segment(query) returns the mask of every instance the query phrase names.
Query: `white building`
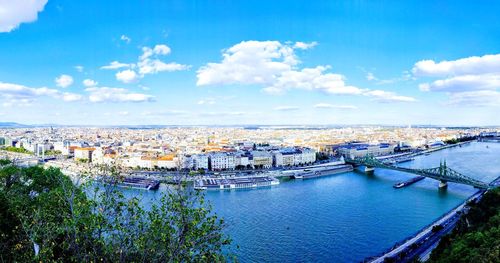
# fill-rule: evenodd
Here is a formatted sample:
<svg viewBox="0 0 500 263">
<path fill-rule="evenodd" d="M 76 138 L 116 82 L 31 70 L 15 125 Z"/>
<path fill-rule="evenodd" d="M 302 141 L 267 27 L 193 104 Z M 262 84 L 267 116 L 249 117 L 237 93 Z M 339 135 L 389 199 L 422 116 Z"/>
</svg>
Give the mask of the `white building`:
<svg viewBox="0 0 500 263">
<path fill-rule="evenodd" d="M 251 165 L 250 157 L 246 155 L 242 154 L 239 154 L 235 156 L 236 167 L 237 166 L 238 166 L 246 168 L 247 166 Z"/>
<path fill-rule="evenodd" d="M 235 161 L 235 157 L 233 154 L 227 153 L 223 152 L 225 153 L 214 153 L 210 154 L 209 158 L 211 167 L 211 169 L 215 171 L 226 170 L 234 170 L 236 165 Z"/>
<path fill-rule="evenodd" d="M 196 154 L 198 155 L 193 155 L 194 166 L 193 168 L 197 170 L 200 169 L 208 170 L 209 166 L 209 160 L 208 155 L 204 154 Z"/>
<path fill-rule="evenodd" d="M 194 157 L 191 155 L 181 155 L 180 160 L 180 164 L 179 168 L 182 169 L 187 169 L 191 170 L 194 169 L 195 163 Z"/>
<path fill-rule="evenodd" d="M 85 148 L 76 148 L 74 151 L 74 156 L 75 160 L 84 160 L 90 162 L 92 162 L 92 154 L 94 150 L 95 152 L 95 148 L 87 147 Z"/>
<path fill-rule="evenodd" d="M 266 151 L 251 151 L 252 159 L 251 163 L 253 167 L 260 168 L 268 168 L 272 167 L 273 161 L 272 154 Z"/>
<path fill-rule="evenodd" d="M 316 152 L 313 150 L 308 148 L 305 148 L 301 149 L 301 156 L 302 164 L 311 164 L 315 162 L 316 160 Z"/>
<path fill-rule="evenodd" d="M 374 145 L 361 143 L 352 144 L 346 145 L 338 149 L 338 152 L 342 155 L 347 156 L 351 158 L 363 157 L 369 155 L 373 156 L 377 156 L 388 155 L 394 153 L 394 149 L 398 145 L 394 144 L 383 143 Z"/>
<path fill-rule="evenodd" d="M 174 169 L 179 168 L 179 163 L 178 158 L 171 155 L 166 155 L 168 156 L 164 156 L 157 159 L 153 159 L 153 162 L 157 161 L 155 162 L 157 163 L 153 163 L 153 167 L 157 168 L 155 167 L 166 169 Z"/>
</svg>

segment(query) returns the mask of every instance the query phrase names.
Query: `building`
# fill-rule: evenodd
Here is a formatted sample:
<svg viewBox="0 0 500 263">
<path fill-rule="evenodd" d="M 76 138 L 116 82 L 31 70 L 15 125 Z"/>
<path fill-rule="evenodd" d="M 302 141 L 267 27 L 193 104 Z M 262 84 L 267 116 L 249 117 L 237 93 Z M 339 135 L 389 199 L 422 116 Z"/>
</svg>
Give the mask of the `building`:
<svg viewBox="0 0 500 263">
<path fill-rule="evenodd" d="M 109 148 L 97 147 L 96 148 L 92 153 L 92 162 L 98 164 L 111 164 L 115 162 L 116 152 L 115 152 Z"/>
<path fill-rule="evenodd" d="M 394 153 L 394 150 L 397 145 L 395 144 L 382 143 L 373 145 L 364 143 L 349 143 L 344 145 L 338 149 L 338 153 L 343 156 L 347 156 L 353 158 L 363 157 L 368 155 L 373 156 L 377 156 L 388 155 Z"/>
<path fill-rule="evenodd" d="M 156 163 L 153 163 L 153 167 L 163 169 L 176 169 L 179 167 L 178 163 L 178 158 L 173 155 L 174 154 L 170 154 L 168 155 L 162 156 L 152 161 L 156 161 Z"/>
<path fill-rule="evenodd" d="M 209 157 L 210 166 L 211 170 L 215 171 L 228 170 L 234 170 L 236 165 L 235 161 L 235 157 L 233 154 L 224 152 L 217 152 L 215 153 L 211 153 Z"/>
<path fill-rule="evenodd" d="M 300 150 L 301 154 L 302 164 L 311 164 L 315 162 L 316 160 L 316 152 L 312 149 L 307 148 L 303 148 Z"/>
<path fill-rule="evenodd" d="M 280 167 L 296 166 L 300 165 L 313 164 L 316 160 L 316 153 L 313 149 L 307 148 L 284 148 L 274 153 L 275 166 Z"/>
<path fill-rule="evenodd" d="M 193 156 L 191 155 L 182 155 L 180 159 L 180 163 L 179 168 L 182 169 L 186 169 L 190 170 L 194 169 L 195 161 Z"/>
<path fill-rule="evenodd" d="M 437 140 L 432 142 L 431 142 L 427 144 L 427 147 L 430 148 L 435 148 L 445 146 L 445 143 L 443 141 Z"/>
<path fill-rule="evenodd" d="M 193 155 L 193 164 L 194 164 L 193 168 L 196 170 L 202 169 L 207 170 L 209 169 L 209 160 L 208 155 L 204 154 L 195 154 L 197 155 Z"/>
<path fill-rule="evenodd" d="M 74 156 L 75 160 L 81 161 L 92 162 L 92 153 L 97 149 L 95 148 L 89 147 L 85 147 L 83 148 L 75 148 L 74 151 Z"/>
<path fill-rule="evenodd" d="M 252 151 L 251 154 L 253 158 L 252 159 L 251 165 L 255 168 L 271 168 L 273 164 L 273 159 L 272 154 L 266 151 Z"/>
<path fill-rule="evenodd" d="M 251 164 L 252 157 L 251 155 L 247 153 L 242 153 L 244 154 L 237 154 L 235 157 L 236 167 L 243 168 L 247 168 L 252 165 Z"/>
</svg>

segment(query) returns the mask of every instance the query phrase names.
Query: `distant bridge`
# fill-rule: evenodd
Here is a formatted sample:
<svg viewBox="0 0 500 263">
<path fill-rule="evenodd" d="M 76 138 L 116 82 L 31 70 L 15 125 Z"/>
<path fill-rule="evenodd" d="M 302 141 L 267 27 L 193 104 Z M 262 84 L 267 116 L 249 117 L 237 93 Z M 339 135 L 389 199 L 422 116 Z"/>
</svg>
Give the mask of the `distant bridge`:
<svg viewBox="0 0 500 263">
<path fill-rule="evenodd" d="M 422 176 L 434 179 L 440 181 L 440 187 L 445 187 L 447 182 L 452 182 L 461 184 L 470 185 L 481 189 L 485 189 L 490 188 L 488 184 L 473 178 L 469 177 L 458 172 L 446 166 L 446 162 L 441 163 L 439 167 L 424 169 L 405 168 L 387 164 L 382 162 L 378 160 L 372 156 L 366 156 L 359 158 L 353 158 L 345 157 L 345 162 L 350 163 L 356 165 L 362 165 L 367 167 L 366 171 L 371 171 L 375 168 L 381 168 L 416 174 Z"/>
</svg>

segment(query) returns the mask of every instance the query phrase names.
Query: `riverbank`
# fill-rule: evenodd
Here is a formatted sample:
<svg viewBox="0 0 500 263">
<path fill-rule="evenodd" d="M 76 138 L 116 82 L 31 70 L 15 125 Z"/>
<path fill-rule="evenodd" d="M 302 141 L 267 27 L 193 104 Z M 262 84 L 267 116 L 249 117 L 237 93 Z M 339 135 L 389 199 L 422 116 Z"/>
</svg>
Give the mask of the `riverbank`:
<svg viewBox="0 0 500 263">
<path fill-rule="evenodd" d="M 445 234 L 449 233 L 455 225 L 459 217 L 465 210 L 467 203 L 480 198 L 486 191 L 478 191 L 465 201 L 420 230 L 415 235 L 397 243 L 389 251 L 381 253 L 381 255 L 374 258 L 370 258 L 364 261 L 367 262 L 373 263 L 392 262 L 410 262 L 414 257 L 419 256 L 421 251 L 423 252 L 433 245 Z M 437 225 L 443 228 L 439 231 L 435 231 Z"/>
<path fill-rule="evenodd" d="M 500 189 L 496 188 L 488 191 L 476 202 L 471 203 L 467 213 L 463 214 L 458 221 L 455 229 L 449 234 L 443 237 L 428 259 L 432 262 L 498 262 L 500 255 L 499 251 L 500 243 L 500 230 L 498 227 L 500 224 Z"/>
</svg>

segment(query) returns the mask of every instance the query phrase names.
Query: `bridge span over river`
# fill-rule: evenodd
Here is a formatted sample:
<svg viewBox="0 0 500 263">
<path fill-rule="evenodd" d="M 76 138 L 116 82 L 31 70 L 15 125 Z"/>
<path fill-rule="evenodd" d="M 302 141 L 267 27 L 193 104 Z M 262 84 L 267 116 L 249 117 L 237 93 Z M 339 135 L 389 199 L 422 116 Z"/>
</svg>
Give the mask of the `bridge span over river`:
<svg viewBox="0 0 500 263">
<path fill-rule="evenodd" d="M 345 155 L 344 159 L 346 163 L 348 163 L 359 166 L 366 166 L 365 171 L 370 172 L 377 168 L 389 169 L 418 175 L 434 179 L 440 181 L 440 187 L 447 187 L 447 182 L 451 182 L 468 185 L 481 189 L 487 189 L 494 186 L 489 184 L 462 174 L 446 166 L 446 161 L 441 163 L 439 167 L 419 169 L 411 168 L 400 167 L 393 165 L 387 164 L 377 159 L 372 156 L 368 156 L 357 158 L 351 158 Z"/>
</svg>

